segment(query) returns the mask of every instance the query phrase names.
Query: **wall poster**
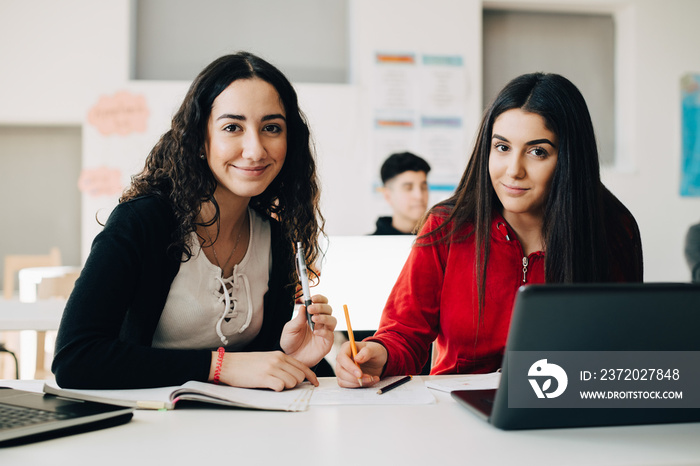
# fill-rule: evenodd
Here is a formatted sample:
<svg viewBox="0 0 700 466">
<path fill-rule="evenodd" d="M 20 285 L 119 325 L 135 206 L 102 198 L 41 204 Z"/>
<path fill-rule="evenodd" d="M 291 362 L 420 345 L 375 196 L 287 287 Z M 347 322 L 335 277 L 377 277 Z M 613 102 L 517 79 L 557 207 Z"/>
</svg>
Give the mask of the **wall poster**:
<svg viewBox="0 0 700 466">
<path fill-rule="evenodd" d="M 682 90 L 682 148 L 681 171 L 681 181 L 680 192 L 682 196 L 700 196 L 700 74 L 688 74 L 682 78 L 681 84 Z"/>
<path fill-rule="evenodd" d="M 463 57 L 456 55 L 419 54 L 420 53 L 376 53 L 372 99 L 373 124 L 372 133 L 372 163 L 376 174 L 374 186 L 379 186 L 379 167 L 392 152 L 409 151 L 426 159 L 431 166 L 429 181 L 431 191 L 439 190 L 452 193 L 466 164 L 467 153 L 463 113 L 467 105 L 467 80 Z"/>
</svg>

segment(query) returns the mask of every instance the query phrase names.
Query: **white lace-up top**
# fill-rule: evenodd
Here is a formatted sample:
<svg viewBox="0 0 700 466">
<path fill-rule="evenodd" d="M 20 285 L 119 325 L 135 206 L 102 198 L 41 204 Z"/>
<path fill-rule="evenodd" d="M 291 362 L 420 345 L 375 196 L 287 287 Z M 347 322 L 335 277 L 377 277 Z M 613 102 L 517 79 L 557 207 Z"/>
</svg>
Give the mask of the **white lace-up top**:
<svg viewBox="0 0 700 466">
<path fill-rule="evenodd" d="M 192 232 L 193 256 L 189 261 L 183 262 L 172 284 L 153 339 L 153 346 L 163 348 L 188 348 L 193 349 L 214 348 L 223 345 L 230 349 L 245 346 L 257 336 L 263 322 L 263 298 L 268 289 L 268 282 L 271 265 L 270 224 L 249 208 L 250 228 L 250 237 L 245 257 L 234 268 L 232 276 L 221 279 L 221 269 L 210 262 L 202 252 L 196 233 Z"/>
</svg>

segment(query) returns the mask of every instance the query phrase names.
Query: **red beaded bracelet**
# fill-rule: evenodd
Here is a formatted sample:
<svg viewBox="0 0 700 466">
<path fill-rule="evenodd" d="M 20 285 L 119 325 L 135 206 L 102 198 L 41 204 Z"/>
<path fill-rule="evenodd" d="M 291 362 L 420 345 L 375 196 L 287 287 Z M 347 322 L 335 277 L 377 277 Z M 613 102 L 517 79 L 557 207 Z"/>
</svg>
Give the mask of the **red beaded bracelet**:
<svg viewBox="0 0 700 466">
<path fill-rule="evenodd" d="M 215 384 L 219 384 L 220 382 L 220 376 L 225 352 L 225 348 L 223 347 L 219 347 L 217 351 L 218 351 L 218 353 L 215 372 L 214 374 L 213 383 Z"/>
</svg>

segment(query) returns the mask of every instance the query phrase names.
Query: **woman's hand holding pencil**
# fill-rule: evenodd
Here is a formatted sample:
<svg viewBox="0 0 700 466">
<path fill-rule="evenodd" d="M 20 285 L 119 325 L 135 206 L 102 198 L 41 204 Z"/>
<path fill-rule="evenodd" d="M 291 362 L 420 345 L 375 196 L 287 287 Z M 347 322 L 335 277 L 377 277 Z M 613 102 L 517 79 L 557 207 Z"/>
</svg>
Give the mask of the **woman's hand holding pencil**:
<svg viewBox="0 0 700 466">
<path fill-rule="evenodd" d="M 346 317 L 346 322 L 350 341 L 343 344 L 336 359 L 336 374 L 339 386 L 349 388 L 367 387 L 375 384 L 380 380 L 380 376 L 388 357 L 386 350 L 381 344 L 373 342 L 355 342 L 350 323 L 347 306 L 344 306 Z"/>
</svg>

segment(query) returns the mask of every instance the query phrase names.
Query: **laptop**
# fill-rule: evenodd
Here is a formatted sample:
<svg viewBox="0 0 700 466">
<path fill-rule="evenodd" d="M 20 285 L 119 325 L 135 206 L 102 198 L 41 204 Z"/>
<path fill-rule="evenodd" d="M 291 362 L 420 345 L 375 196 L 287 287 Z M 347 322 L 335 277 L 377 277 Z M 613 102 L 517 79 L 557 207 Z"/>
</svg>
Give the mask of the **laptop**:
<svg viewBox="0 0 700 466">
<path fill-rule="evenodd" d="M 454 399 L 496 427 L 503 430 L 645 424 L 700 421 L 700 352 L 700 286 L 686 283 L 638 283 L 628 284 L 531 285 L 520 288 L 516 296 L 498 390 L 460 390 L 450 393 Z M 672 388 L 683 384 L 682 398 L 673 401 L 650 398 L 675 391 L 657 389 L 664 385 Z M 607 399 L 584 399 L 583 391 L 588 397 L 593 392 Z"/>
<path fill-rule="evenodd" d="M 128 422 L 133 417 L 133 408 L 124 407 L 95 402 L 71 400 L 56 396 L 4 387 L 0 387 L 0 447 L 17 445 L 114 426 Z"/>
</svg>

